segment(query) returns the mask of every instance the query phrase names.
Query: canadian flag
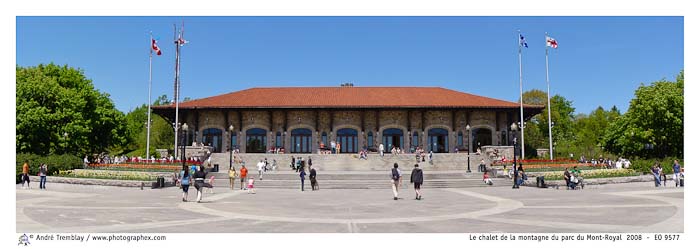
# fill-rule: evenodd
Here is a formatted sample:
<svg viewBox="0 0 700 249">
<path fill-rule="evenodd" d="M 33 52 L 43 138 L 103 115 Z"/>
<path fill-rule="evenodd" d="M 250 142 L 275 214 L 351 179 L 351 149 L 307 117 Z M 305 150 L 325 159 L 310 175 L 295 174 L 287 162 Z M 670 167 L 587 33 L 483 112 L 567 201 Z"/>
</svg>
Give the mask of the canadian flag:
<svg viewBox="0 0 700 249">
<path fill-rule="evenodd" d="M 154 39 L 152 39 L 152 50 L 155 51 L 158 56 L 160 56 L 162 53 L 160 49 L 157 44 L 157 41 Z"/>
<path fill-rule="evenodd" d="M 546 45 L 555 49 L 558 47 L 557 41 L 553 38 L 551 37 L 547 37 L 546 40 Z"/>
</svg>

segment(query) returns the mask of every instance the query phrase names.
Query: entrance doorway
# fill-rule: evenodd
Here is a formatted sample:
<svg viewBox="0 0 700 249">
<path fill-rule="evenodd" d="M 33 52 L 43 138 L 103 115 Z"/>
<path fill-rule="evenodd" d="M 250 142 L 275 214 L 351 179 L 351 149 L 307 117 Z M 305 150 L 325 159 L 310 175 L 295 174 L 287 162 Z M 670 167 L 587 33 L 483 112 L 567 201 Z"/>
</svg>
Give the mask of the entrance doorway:
<svg viewBox="0 0 700 249">
<path fill-rule="evenodd" d="M 208 146 L 212 146 L 213 147 L 213 151 L 212 152 L 216 153 L 220 153 L 221 152 L 222 142 L 222 130 L 214 128 L 208 128 L 203 131 L 202 135 L 203 143 Z"/>
<path fill-rule="evenodd" d="M 432 151 L 435 153 L 448 153 L 449 151 L 448 144 L 449 146 L 448 139 L 448 132 L 446 129 L 438 128 L 433 128 L 428 131 L 428 151 Z"/>
<path fill-rule="evenodd" d="M 254 128 L 246 131 L 246 153 L 266 153 L 267 140 L 266 142 L 267 137 L 266 134 L 267 134 L 266 130 L 259 128 Z"/>
<path fill-rule="evenodd" d="M 483 128 L 473 129 L 473 133 L 472 135 L 474 140 L 472 145 L 473 147 L 474 152 L 475 151 L 482 146 L 485 146 L 492 145 L 492 133 L 490 129 Z"/>
<path fill-rule="evenodd" d="M 402 145 L 404 144 L 404 140 L 403 131 L 399 129 L 395 128 L 391 128 L 389 129 L 385 129 L 382 133 L 382 140 L 385 146 L 385 150 L 390 152 L 393 147 L 402 148 L 403 150 Z"/>
<path fill-rule="evenodd" d="M 338 130 L 337 135 L 338 142 L 340 143 L 341 147 L 341 153 L 357 153 L 358 151 L 358 134 L 357 130 L 348 128 L 344 128 L 346 129 L 342 129 Z"/>
<path fill-rule="evenodd" d="M 292 144 L 291 153 L 311 153 L 311 139 L 312 131 L 308 129 L 299 128 L 301 129 L 295 129 L 291 131 L 291 142 Z"/>
</svg>

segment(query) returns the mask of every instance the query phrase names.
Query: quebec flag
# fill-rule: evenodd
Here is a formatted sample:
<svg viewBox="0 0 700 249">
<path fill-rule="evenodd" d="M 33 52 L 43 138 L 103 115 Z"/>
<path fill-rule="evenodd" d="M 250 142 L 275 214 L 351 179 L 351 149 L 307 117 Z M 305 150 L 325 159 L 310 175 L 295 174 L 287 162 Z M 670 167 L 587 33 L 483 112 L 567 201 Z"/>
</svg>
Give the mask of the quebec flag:
<svg viewBox="0 0 700 249">
<path fill-rule="evenodd" d="M 526 41 L 523 35 L 522 37 L 522 34 L 519 34 L 520 38 L 520 46 L 525 46 L 523 47 L 528 48 L 527 42 Z"/>
</svg>

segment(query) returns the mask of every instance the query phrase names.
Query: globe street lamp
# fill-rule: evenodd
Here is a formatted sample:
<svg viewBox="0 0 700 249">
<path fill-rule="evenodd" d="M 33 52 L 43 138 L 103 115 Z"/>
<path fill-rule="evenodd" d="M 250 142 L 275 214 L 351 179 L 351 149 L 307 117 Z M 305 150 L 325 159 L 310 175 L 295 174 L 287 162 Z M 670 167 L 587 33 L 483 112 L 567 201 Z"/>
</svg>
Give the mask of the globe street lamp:
<svg viewBox="0 0 700 249">
<path fill-rule="evenodd" d="M 182 152 L 181 161 L 182 159 L 182 170 L 184 170 L 187 168 L 186 163 L 186 158 L 185 154 L 186 146 L 186 134 L 188 130 L 188 125 L 185 123 L 184 123 L 181 128 L 182 128 L 180 134 L 181 138 Z"/>
<path fill-rule="evenodd" d="M 514 147 L 513 156 L 513 178 L 514 184 L 512 188 L 515 189 L 520 187 L 517 184 L 517 179 L 518 175 L 516 162 L 517 162 L 516 154 L 517 152 L 517 133 L 518 127 L 514 122 L 511 126 L 511 130 L 513 131 L 515 135 L 513 141 L 513 149 Z"/>
<path fill-rule="evenodd" d="M 231 144 L 232 144 L 232 141 L 229 141 L 229 149 L 230 153 L 229 164 L 229 169 L 231 169 L 232 165 L 232 156 L 233 148 Z M 228 127 L 229 133 L 229 139 L 231 138 L 234 131 L 234 127 L 235 126 L 231 125 Z"/>
<path fill-rule="evenodd" d="M 64 132 L 63 136 L 64 138 L 64 153 L 66 153 L 67 149 L 68 142 L 67 139 L 69 135 L 67 132 Z"/>
<path fill-rule="evenodd" d="M 470 128 L 471 128 L 469 124 L 468 123 L 466 127 L 468 138 L 467 152 L 468 151 L 467 157 L 468 159 L 468 164 L 467 173 L 471 173 L 470 164 L 470 152 L 471 148 L 470 147 L 471 143 L 470 134 L 471 136 Z"/>
</svg>

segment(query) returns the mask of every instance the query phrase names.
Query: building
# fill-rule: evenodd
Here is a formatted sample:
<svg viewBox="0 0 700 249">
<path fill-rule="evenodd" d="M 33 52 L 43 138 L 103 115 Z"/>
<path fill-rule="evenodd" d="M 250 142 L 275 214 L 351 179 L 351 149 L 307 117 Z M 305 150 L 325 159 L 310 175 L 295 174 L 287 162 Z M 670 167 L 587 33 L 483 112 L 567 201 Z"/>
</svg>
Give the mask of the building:
<svg viewBox="0 0 700 249">
<path fill-rule="evenodd" d="M 254 88 L 180 103 L 180 122 L 188 123 L 187 144 L 195 142 L 211 145 L 214 153 L 226 151 L 230 148 L 238 148 L 243 153 L 263 153 L 275 148 L 284 148 L 285 153 L 316 153 L 322 145 L 327 148 L 333 139 L 341 145 L 341 153 L 355 153 L 364 148 L 376 150 L 382 142 L 386 151 L 396 146 L 405 151 L 413 151 L 417 146 L 436 153 L 449 153 L 455 149 L 476 151 L 478 146 L 495 145 L 511 145 L 514 134 L 508 127 L 519 120 L 519 104 L 465 93 L 438 87 L 355 87 L 350 84 L 345 84 L 340 87 L 298 87 Z M 155 113 L 173 122 L 175 115 L 175 105 L 152 107 Z M 526 120 L 542 111 L 542 106 L 524 105 L 524 112 Z M 468 135 L 467 124 L 470 128 L 471 136 Z"/>
</svg>

